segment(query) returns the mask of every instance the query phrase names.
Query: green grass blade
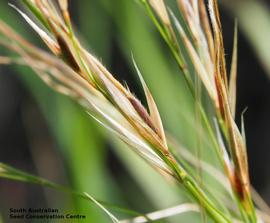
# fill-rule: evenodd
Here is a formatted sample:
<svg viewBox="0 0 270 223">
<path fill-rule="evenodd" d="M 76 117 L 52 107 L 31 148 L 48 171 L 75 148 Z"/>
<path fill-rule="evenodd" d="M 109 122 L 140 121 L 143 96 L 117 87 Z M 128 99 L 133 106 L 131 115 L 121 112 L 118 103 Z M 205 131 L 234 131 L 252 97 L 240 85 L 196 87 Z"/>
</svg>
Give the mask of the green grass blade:
<svg viewBox="0 0 270 223">
<path fill-rule="evenodd" d="M 118 220 L 109 212 L 107 208 L 110 208 L 122 213 L 129 214 L 127 215 L 134 216 L 141 215 L 141 213 L 125 208 L 119 207 L 119 206 L 102 201 L 96 199 L 87 193 L 85 192 L 79 192 L 72 189 L 68 187 L 55 183 L 43 178 L 39 177 L 33 175 L 17 169 L 3 163 L 0 163 L 0 178 L 4 178 L 10 180 L 39 185 L 41 186 L 50 188 L 56 190 L 60 192 L 71 194 L 78 197 L 92 202 L 102 210 L 113 219 L 113 222 L 118 222 Z"/>
<path fill-rule="evenodd" d="M 40 22 L 44 25 L 44 28 L 45 26 L 47 30 L 50 30 L 50 28 L 47 22 L 38 9 L 34 6 L 33 5 L 31 1 L 27 0 L 22 0 L 23 4 L 32 12 L 39 21 Z"/>
</svg>

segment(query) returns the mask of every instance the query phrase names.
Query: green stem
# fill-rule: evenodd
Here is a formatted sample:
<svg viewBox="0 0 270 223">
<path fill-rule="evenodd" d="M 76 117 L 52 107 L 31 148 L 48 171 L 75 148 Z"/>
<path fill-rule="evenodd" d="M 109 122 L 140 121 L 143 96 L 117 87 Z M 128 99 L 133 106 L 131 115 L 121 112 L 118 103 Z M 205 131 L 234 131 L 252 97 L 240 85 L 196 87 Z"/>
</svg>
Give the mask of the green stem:
<svg viewBox="0 0 270 223">
<path fill-rule="evenodd" d="M 162 156 L 162 158 L 174 171 L 178 180 L 178 182 L 182 183 L 184 186 L 192 196 L 197 202 L 199 204 L 204 207 L 207 212 L 212 218 L 215 222 L 220 223 L 232 223 L 232 220 L 220 211 L 212 201 L 208 197 L 205 193 L 191 176 L 189 176 L 185 170 L 180 166 L 176 163 L 173 163 L 172 159 L 168 158 L 168 156 Z"/>
<path fill-rule="evenodd" d="M 185 186 L 193 196 L 205 209 L 214 220 L 219 223 L 228 223 L 232 222 L 231 220 L 220 211 L 217 209 L 213 203 L 207 196 L 200 188 L 198 185 L 191 177 L 187 176 L 183 181 L 183 182 Z"/>
</svg>

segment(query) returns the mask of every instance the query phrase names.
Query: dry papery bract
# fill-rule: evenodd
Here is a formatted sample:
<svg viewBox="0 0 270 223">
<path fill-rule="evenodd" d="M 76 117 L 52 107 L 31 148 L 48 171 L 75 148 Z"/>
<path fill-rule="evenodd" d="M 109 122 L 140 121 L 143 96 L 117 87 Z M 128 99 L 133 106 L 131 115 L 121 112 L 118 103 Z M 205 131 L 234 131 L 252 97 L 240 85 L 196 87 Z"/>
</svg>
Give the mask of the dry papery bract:
<svg viewBox="0 0 270 223">
<path fill-rule="evenodd" d="M 254 208 L 251 200 L 250 191 L 250 187 L 246 149 L 246 144 L 234 120 L 235 113 L 236 93 L 236 89 L 237 37 L 237 32 L 235 31 L 234 49 L 231 72 L 231 78 L 228 82 L 227 75 L 224 48 L 221 25 L 219 14 L 217 1 L 213 0 L 209 0 L 207 7 L 204 1 L 197 1 L 177 0 L 180 11 L 187 25 L 188 32 L 187 34 L 183 26 L 171 10 L 170 13 L 175 29 L 166 35 L 174 36 L 177 32 L 189 55 L 189 59 L 193 65 L 198 76 L 205 87 L 215 109 L 217 122 L 216 131 L 221 133 L 221 137 L 216 136 L 218 143 L 218 150 L 223 156 L 223 164 L 235 195 L 239 199 L 241 204 L 251 221 L 256 221 L 255 217 Z M 158 22 L 160 27 L 166 27 L 168 23 L 164 23 L 163 17 L 160 17 L 160 13 L 156 7 L 152 9 L 156 12 Z M 179 67 L 186 67 L 186 58 L 180 58 L 184 63 Z M 188 70 L 183 70 L 187 77 L 190 75 Z M 207 14 L 206 8 L 209 9 L 209 20 Z M 192 85 L 189 79 L 187 84 Z M 225 144 L 223 141 L 222 135 L 225 139 Z M 183 57 L 180 53 L 178 57 Z M 228 144 L 227 148 L 223 147 Z"/>
<path fill-rule="evenodd" d="M 129 99 L 112 83 L 102 73 L 105 82 L 108 87 L 107 94 L 111 94 L 109 96 L 105 95 L 101 92 L 89 81 L 83 78 L 66 64 L 58 58 L 43 51 L 36 48 L 19 36 L 5 24 L 1 21 L 0 26 L 2 33 L 16 41 L 16 42 L 11 43 L 6 40 L 1 40 L 1 44 L 16 52 L 21 57 L 15 59 L 15 62 L 27 65 L 33 69 L 46 83 L 58 91 L 72 97 L 83 105 L 89 112 L 98 114 L 98 118 L 101 118 L 103 124 L 111 129 L 121 137 L 124 141 L 133 146 L 136 150 L 138 152 L 159 168 L 163 169 L 170 173 L 160 158 L 153 151 L 144 138 L 149 137 L 154 143 L 161 144 L 160 140 L 156 133 L 146 124 L 137 112 L 130 101 L 137 105 L 136 109 L 143 109 L 143 108 L 139 101 L 129 92 L 125 90 L 129 98 Z M 96 70 L 98 66 L 102 66 L 95 58 L 92 63 L 94 63 Z M 112 102 L 114 96 L 117 101 L 117 106 L 114 106 Z M 142 110 L 145 116 L 150 120 L 145 110 Z M 90 59 L 94 57 L 88 54 Z M 134 126 L 134 121 L 137 124 Z M 124 111 L 120 108 L 123 107 Z"/>
</svg>

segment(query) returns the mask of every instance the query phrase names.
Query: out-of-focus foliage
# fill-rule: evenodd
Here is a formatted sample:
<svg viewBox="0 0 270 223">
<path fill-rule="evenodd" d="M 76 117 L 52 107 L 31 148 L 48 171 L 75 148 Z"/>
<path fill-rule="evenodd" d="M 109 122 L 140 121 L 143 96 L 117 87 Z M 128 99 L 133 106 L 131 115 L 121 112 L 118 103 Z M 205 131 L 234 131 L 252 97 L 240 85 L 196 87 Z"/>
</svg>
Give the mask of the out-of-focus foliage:
<svg viewBox="0 0 270 223">
<path fill-rule="evenodd" d="M 270 75 L 270 43 L 269 39 L 270 35 L 270 16 L 269 5 L 262 1 L 250 0 L 238 0 L 234 1 L 228 0 L 221 1 L 227 9 L 228 8 L 232 15 L 237 18 L 239 22 L 240 28 L 243 32 L 253 47 L 259 59 L 269 75 Z"/>
</svg>

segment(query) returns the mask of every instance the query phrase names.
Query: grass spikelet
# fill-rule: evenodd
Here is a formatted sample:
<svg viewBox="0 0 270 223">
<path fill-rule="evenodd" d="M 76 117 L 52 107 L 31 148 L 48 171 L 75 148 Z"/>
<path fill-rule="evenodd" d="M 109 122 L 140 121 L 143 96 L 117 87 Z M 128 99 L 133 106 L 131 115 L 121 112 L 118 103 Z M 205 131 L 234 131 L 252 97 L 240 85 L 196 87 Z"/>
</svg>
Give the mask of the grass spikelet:
<svg viewBox="0 0 270 223">
<path fill-rule="evenodd" d="M 238 39 L 237 22 L 235 25 L 234 37 L 233 54 L 232 58 L 230 74 L 229 89 L 229 97 L 231 110 L 233 117 L 234 118 L 235 118 L 236 108 L 236 99 L 237 81 L 237 51 Z"/>
<path fill-rule="evenodd" d="M 167 10 L 165 4 L 163 0 L 149 0 L 150 4 L 158 15 L 161 20 L 166 26 L 170 26 L 170 21 Z"/>
</svg>

